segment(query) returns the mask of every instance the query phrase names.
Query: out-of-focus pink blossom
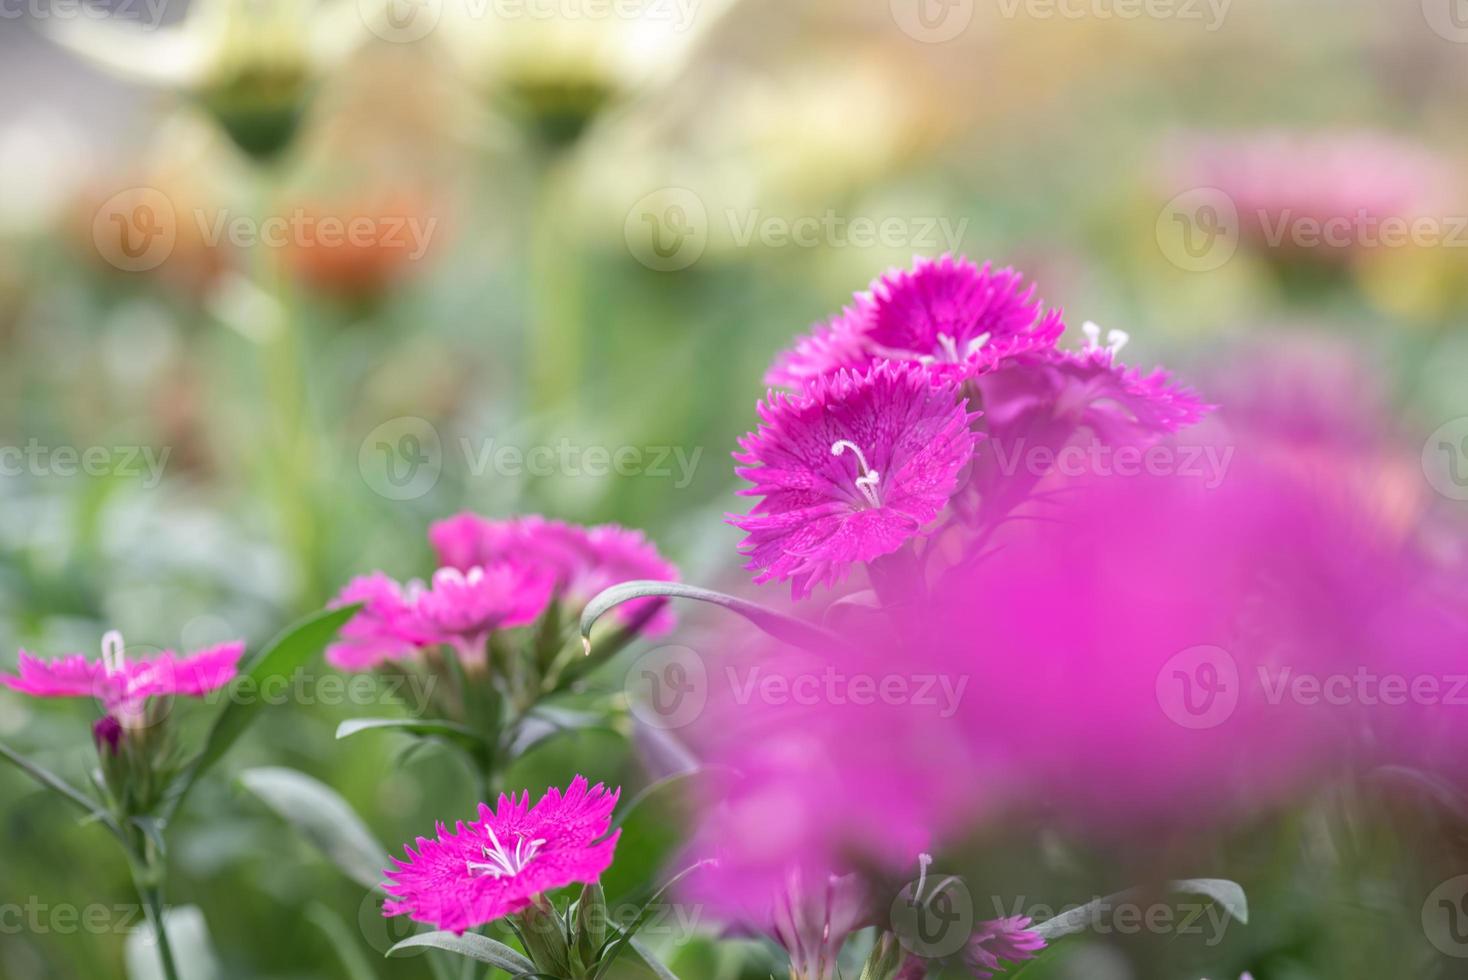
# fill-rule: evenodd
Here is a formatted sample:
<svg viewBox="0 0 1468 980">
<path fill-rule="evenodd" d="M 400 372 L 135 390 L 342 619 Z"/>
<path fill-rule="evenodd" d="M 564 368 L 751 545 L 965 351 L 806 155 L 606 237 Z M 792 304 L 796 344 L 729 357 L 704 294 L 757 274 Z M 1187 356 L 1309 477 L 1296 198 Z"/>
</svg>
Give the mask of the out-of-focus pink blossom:
<svg viewBox="0 0 1468 980">
<path fill-rule="evenodd" d="M 246 649 L 243 641 L 225 643 L 183 656 L 169 649 L 147 659 L 127 659 L 121 634 L 111 630 L 103 637 L 101 660 L 91 661 L 79 653 L 48 661 L 20 652 L 17 675 L 0 674 L 0 684 L 34 697 L 96 697 L 107 713 L 126 727 L 141 724 L 148 699 L 176 695 L 200 697 L 229 683 L 236 675 L 238 662 Z"/>
</svg>

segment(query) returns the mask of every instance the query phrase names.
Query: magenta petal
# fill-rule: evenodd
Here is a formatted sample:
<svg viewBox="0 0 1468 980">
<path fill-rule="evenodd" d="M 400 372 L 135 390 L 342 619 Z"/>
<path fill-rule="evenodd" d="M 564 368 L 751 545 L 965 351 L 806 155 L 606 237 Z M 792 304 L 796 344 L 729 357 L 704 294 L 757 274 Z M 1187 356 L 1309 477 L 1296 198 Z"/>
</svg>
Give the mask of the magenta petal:
<svg viewBox="0 0 1468 980">
<path fill-rule="evenodd" d="M 808 595 L 815 583 L 831 584 L 842 579 L 854 562 L 867 562 L 896 550 L 939 516 L 956 488 L 960 469 L 972 458 L 976 440 L 965 404 L 953 387 L 936 384 L 920 365 L 883 362 L 864 374 L 845 372 L 817 380 L 800 396 L 772 392 L 758 408 L 763 425 L 740 439 L 738 474 L 753 483 L 743 494 L 762 497 L 748 515 L 730 515 L 730 522 L 748 533 L 740 548 L 761 581 L 790 579 L 796 598 Z"/>
<path fill-rule="evenodd" d="M 415 920 L 459 933 L 525 909 L 537 895 L 574 883 L 592 883 L 610 866 L 620 831 L 607 834 L 620 790 L 608 791 L 601 783 L 589 788 L 587 780 L 578 774 L 564 793 L 553 787 L 531 808 L 527 792 L 517 797 L 500 796 L 495 809 L 480 803 L 477 820 L 457 823 L 452 831 L 439 823 L 435 839 L 419 838 L 386 873 L 385 889 L 391 897 L 383 906 L 387 916 L 405 914 Z"/>
</svg>

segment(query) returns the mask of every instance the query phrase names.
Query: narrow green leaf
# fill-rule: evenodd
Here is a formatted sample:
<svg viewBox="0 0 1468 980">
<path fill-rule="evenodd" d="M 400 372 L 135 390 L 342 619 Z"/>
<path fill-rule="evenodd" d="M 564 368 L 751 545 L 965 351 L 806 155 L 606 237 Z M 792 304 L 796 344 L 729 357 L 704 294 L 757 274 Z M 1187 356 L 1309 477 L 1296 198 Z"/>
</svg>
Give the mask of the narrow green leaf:
<svg viewBox="0 0 1468 980">
<path fill-rule="evenodd" d="M 611 829 L 622 829 L 622 835 L 618 843 L 618 860 L 602 874 L 602 883 L 610 895 L 624 895 L 654 879 L 673 857 L 695 820 L 694 795 L 699 785 L 712 780 L 715 770 L 693 769 L 666 777 L 647 786 L 617 811 Z"/>
<path fill-rule="evenodd" d="M 378 718 L 374 719 L 351 719 L 341 722 L 334 735 L 339 741 L 367 731 L 391 731 L 423 738 L 438 738 L 458 745 L 473 753 L 485 751 L 486 742 L 471 728 L 451 721 L 434 719 Z"/>
<path fill-rule="evenodd" d="M 647 598 L 685 598 L 717 605 L 736 613 L 775 638 L 809 649 L 825 652 L 844 644 L 839 637 L 821 628 L 749 601 L 704 588 L 674 582 L 642 580 L 621 583 L 603 591 L 586 606 L 581 617 L 580 630 L 586 650 L 591 653 L 590 634 L 595 623 L 610 610 L 626 602 Z"/>
<path fill-rule="evenodd" d="M 1097 900 L 1032 926 L 1032 930 L 1049 942 L 1059 937 L 1085 931 L 1108 909 L 1143 895 L 1143 889 L 1130 889 Z M 1166 890 L 1172 893 L 1204 896 L 1218 903 L 1235 919 L 1244 924 L 1248 922 L 1248 906 L 1244 891 L 1237 883 L 1223 879 L 1188 879 L 1169 882 Z"/>
<path fill-rule="evenodd" d="M 299 622 L 282 633 L 251 661 L 242 675 L 255 692 L 280 679 L 285 679 L 322 651 L 340 629 L 360 608 L 354 605 L 322 611 Z M 175 781 L 168 813 L 175 810 L 195 782 L 228 751 L 254 720 L 264 706 L 262 699 L 255 697 L 247 699 L 230 699 L 214 722 L 201 753 Z"/>
<path fill-rule="evenodd" d="M 123 836 L 118 826 L 109 814 L 99 807 L 95 801 L 51 771 L 0 743 L 0 755 L 45 788 L 52 790 L 82 810 L 90 817 L 102 823 L 119 838 Z"/>
<path fill-rule="evenodd" d="M 376 974 L 359 945 L 359 937 L 336 912 L 320 902 L 313 901 L 305 908 L 305 917 L 324 934 L 337 956 L 349 980 L 376 980 Z"/>
<path fill-rule="evenodd" d="M 446 931 L 436 931 L 412 936 L 394 945 L 385 955 L 391 956 L 412 948 L 426 948 L 443 950 L 496 966 L 516 976 L 535 973 L 535 966 L 525 956 L 505 944 L 474 933 L 459 935 Z"/>
<path fill-rule="evenodd" d="M 649 911 L 675 886 L 685 878 L 706 866 L 711 866 L 714 862 L 710 860 L 703 860 L 693 864 L 668 879 L 641 907 L 630 923 L 617 928 L 618 935 L 609 945 L 599 964 L 592 980 L 600 980 L 606 973 L 622 950 L 632 942 L 636 935 L 647 921 Z"/>
<path fill-rule="evenodd" d="M 328 860 L 353 881 L 369 889 L 379 890 L 389 859 L 387 852 L 348 803 L 331 788 L 303 773 L 285 767 L 267 767 L 247 770 L 239 775 L 239 782 L 316 847 Z"/>
<path fill-rule="evenodd" d="M 680 980 L 672 971 L 652 950 L 639 940 L 633 938 L 628 940 L 630 947 L 657 976 L 661 980 Z"/>
</svg>

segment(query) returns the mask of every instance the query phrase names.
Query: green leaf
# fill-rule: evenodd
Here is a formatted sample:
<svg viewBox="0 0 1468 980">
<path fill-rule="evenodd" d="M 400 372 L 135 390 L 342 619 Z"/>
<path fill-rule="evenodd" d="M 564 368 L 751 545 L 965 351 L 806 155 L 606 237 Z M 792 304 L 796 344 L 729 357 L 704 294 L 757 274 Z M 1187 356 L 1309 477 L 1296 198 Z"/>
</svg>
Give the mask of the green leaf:
<svg viewBox="0 0 1468 980">
<path fill-rule="evenodd" d="M 368 889 L 379 890 L 389 859 L 387 852 L 346 801 L 326 785 L 303 773 L 285 767 L 266 767 L 247 770 L 239 775 L 240 783 L 286 821 L 350 879 Z"/>
<path fill-rule="evenodd" d="M 437 949 L 450 952 L 498 967 L 515 976 L 535 973 L 535 966 L 525 956 L 503 943 L 472 933 L 459 935 L 446 931 L 436 931 L 412 936 L 394 945 L 385 955 L 392 956 L 408 949 L 419 948 Z"/>
<path fill-rule="evenodd" d="M 627 941 L 631 948 L 652 970 L 660 980 L 680 980 L 672 971 L 652 950 L 639 940 L 632 938 Z"/>
<path fill-rule="evenodd" d="M 356 614 L 360 606 L 355 604 L 320 612 L 299 622 L 282 633 L 251 661 L 242 675 L 252 689 L 257 692 L 279 679 L 285 679 L 323 650 L 342 626 Z M 202 752 L 175 781 L 168 810 L 170 814 L 176 809 L 194 783 L 228 751 L 254 720 L 265 704 L 258 696 L 247 700 L 231 698 L 217 718 L 207 737 Z"/>
<path fill-rule="evenodd" d="M 647 921 L 649 911 L 660 902 L 664 895 L 685 878 L 703 868 L 714 864 L 713 860 L 703 860 L 693 864 L 668 879 L 641 907 L 630 923 L 617 929 L 618 935 L 609 945 L 606 954 L 602 957 L 592 980 L 600 980 L 606 973 L 622 950 L 631 944 L 637 933 Z"/>
<path fill-rule="evenodd" d="M 437 738 L 459 746 L 472 753 L 482 752 L 488 747 L 484 740 L 471 728 L 448 720 L 422 719 L 379 718 L 375 719 L 351 719 L 341 722 L 337 728 L 335 736 L 339 741 L 367 731 L 393 731 L 422 738 Z"/>
<path fill-rule="evenodd" d="M 55 792 L 105 826 L 120 839 L 125 839 L 117 823 L 95 801 L 51 771 L 0 743 L 0 756 L 14 765 L 42 786 Z"/>
<path fill-rule="evenodd" d="M 1059 937 L 1085 931 L 1108 909 L 1118 904 L 1133 900 L 1145 894 L 1142 889 L 1130 889 L 1097 900 L 1034 925 L 1030 928 L 1049 942 Z M 1204 896 L 1218 903 L 1235 919 L 1244 924 L 1248 922 L 1248 906 L 1244 890 L 1237 883 L 1224 879 L 1190 879 L 1169 882 L 1165 888 L 1170 893 Z"/>
<path fill-rule="evenodd" d="M 591 652 L 590 634 L 595 623 L 603 616 L 617 606 L 630 601 L 647 598 L 687 598 L 720 606 L 741 616 L 771 636 L 804 648 L 823 653 L 845 644 L 839 637 L 821 628 L 749 601 L 704 588 L 673 582 L 644 580 L 624 582 L 603 591 L 586 606 L 581 617 L 580 630 L 587 653 Z"/>
<path fill-rule="evenodd" d="M 319 929 L 326 937 L 336 954 L 349 980 L 376 980 L 375 972 L 360 947 L 358 936 L 337 913 L 322 903 L 314 901 L 305 908 L 305 918 Z"/>
<path fill-rule="evenodd" d="M 647 786 L 622 807 L 613 820 L 612 829 L 622 829 L 617 850 L 617 861 L 603 873 L 602 882 L 609 894 L 624 897 L 642 890 L 673 857 L 694 821 L 694 792 L 699 783 L 712 779 L 713 769 L 694 769 L 668 776 Z"/>
</svg>

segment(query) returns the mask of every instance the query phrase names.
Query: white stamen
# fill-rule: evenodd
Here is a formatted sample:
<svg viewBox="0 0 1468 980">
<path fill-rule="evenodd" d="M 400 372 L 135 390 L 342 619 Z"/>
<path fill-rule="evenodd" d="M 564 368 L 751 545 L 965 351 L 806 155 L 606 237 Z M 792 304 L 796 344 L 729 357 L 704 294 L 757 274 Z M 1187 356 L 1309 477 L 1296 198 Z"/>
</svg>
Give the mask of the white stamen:
<svg viewBox="0 0 1468 980">
<path fill-rule="evenodd" d="M 125 661 L 124 652 L 125 646 L 123 638 L 119 631 L 111 630 L 104 634 L 101 644 L 103 665 L 105 673 L 109 676 L 122 673 L 125 668 Z"/>
<path fill-rule="evenodd" d="M 1113 355 L 1117 355 L 1130 339 L 1129 333 L 1121 330 L 1114 329 L 1107 332 L 1106 338 L 1107 342 L 1105 349 Z M 1101 327 L 1092 321 L 1086 321 L 1081 328 L 1087 339 L 1086 350 L 1094 350 L 1103 349 L 1100 341 Z"/>
<path fill-rule="evenodd" d="M 524 869 L 546 842 L 544 839 L 535 839 L 527 842 L 523 834 L 518 834 L 513 853 L 507 852 L 499 840 L 492 827 L 486 824 L 485 829 L 493 846 L 483 845 L 481 849 L 486 861 L 482 862 L 466 861 L 467 869 L 471 874 L 478 873 L 494 878 L 512 877 Z"/>
<path fill-rule="evenodd" d="M 939 333 L 936 338 L 939 345 L 948 357 L 949 361 L 957 363 L 959 359 L 956 342 L 954 338 L 944 333 Z"/>
<path fill-rule="evenodd" d="M 918 859 L 920 867 L 919 878 L 913 896 L 913 903 L 921 902 L 923 889 L 926 881 L 928 869 L 933 859 L 930 853 L 924 852 L 919 854 Z"/>
<path fill-rule="evenodd" d="M 991 332 L 985 332 L 970 340 L 966 348 L 965 353 L 965 357 L 970 357 L 981 349 L 991 338 Z"/>
<path fill-rule="evenodd" d="M 832 456 L 840 456 L 845 450 L 850 450 L 856 456 L 862 475 L 855 479 L 854 483 L 858 490 L 872 507 L 881 507 L 880 500 L 877 491 L 877 486 L 881 480 L 879 471 L 869 468 L 867 461 L 861 449 L 852 441 L 843 439 L 833 443 L 831 447 Z"/>
</svg>

